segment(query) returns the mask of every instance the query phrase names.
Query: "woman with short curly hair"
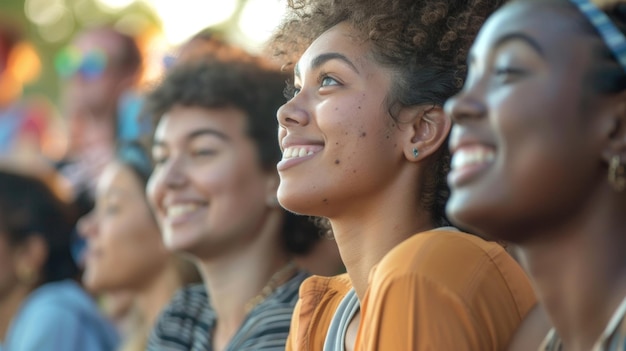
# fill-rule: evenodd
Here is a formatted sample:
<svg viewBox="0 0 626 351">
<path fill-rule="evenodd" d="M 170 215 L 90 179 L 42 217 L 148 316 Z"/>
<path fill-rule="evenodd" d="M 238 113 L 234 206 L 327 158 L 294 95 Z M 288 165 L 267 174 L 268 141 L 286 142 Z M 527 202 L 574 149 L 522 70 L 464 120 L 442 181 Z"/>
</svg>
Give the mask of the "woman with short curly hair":
<svg viewBox="0 0 626 351">
<path fill-rule="evenodd" d="M 531 286 L 523 271 L 501 246 L 450 227 L 443 211 L 449 192 L 445 183 L 449 159 L 445 144 L 452 123 L 442 110 L 443 102 L 462 86 L 467 50 L 484 19 L 499 5 L 499 1 L 420 1 L 398 0 L 371 1 L 306 0 L 291 3 L 291 10 L 272 41 L 275 54 L 295 72 L 288 102 L 278 110 L 279 137 L 284 156 L 277 166 L 281 179 L 278 194 L 279 202 L 290 211 L 326 218 L 336 239 L 348 274 L 331 278 L 312 277 L 304 282 L 291 327 L 288 350 L 500 350 L 505 348 L 513 332 L 535 301 Z"/>
</svg>

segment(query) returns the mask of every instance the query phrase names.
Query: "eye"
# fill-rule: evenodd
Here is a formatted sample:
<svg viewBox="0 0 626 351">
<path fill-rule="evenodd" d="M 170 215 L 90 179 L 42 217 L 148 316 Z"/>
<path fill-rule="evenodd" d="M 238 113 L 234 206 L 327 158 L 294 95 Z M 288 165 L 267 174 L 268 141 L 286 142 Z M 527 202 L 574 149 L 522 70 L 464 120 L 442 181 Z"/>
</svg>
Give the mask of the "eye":
<svg viewBox="0 0 626 351">
<path fill-rule="evenodd" d="M 159 145 L 155 145 L 152 149 L 151 151 L 152 155 L 152 159 L 154 166 L 155 167 L 163 165 L 167 160 L 168 158 L 168 154 L 165 148 Z"/>
<path fill-rule="evenodd" d="M 154 155 L 152 156 L 154 167 L 156 167 L 161 166 L 167 162 L 167 157 L 166 157 L 163 155 Z"/>
<path fill-rule="evenodd" d="M 508 83 L 516 80 L 524 75 L 525 71 L 521 69 L 515 68 L 508 66 L 504 66 L 500 67 L 496 67 L 494 74 L 499 81 L 503 83 Z"/>
<path fill-rule="evenodd" d="M 104 216 L 113 215 L 117 214 L 120 210 L 120 206 L 112 201 L 106 200 L 96 203 L 95 211 L 96 217 L 100 218 Z"/>
<path fill-rule="evenodd" d="M 113 215 L 119 213 L 120 209 L 120 206 L 111 204 L 104 206 L 104 213 L 109 215 Z"/>
<path fill-rule="evenodd" d="M 337 85 L 340 85 L 340 83 L 336 80 L 333 78 L 329 76 L 326 76 L 322 78 L 320 84 L 321 87 Z"/>
<path fill-rule="evenodd" d="M 193 150 L 192 151 L 191 153 L 193 157 L 211 157 L 217 154 L 217 150 L 213 149 L 205 148 L 201 149 L 197 149 Z"/>
</svg>

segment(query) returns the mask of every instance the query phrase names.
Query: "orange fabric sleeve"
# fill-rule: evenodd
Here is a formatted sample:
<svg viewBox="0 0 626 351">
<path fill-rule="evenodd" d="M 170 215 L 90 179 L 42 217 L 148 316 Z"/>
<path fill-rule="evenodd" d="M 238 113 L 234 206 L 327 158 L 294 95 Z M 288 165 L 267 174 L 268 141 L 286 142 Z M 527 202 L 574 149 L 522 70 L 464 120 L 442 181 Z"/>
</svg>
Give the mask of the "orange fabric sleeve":
<svg viewBox="0 0 626 351">
<path fill-rule="evenodd" d="M 529 281 L 520 266 L 498 245 L 467 234 L 448 232 L 429 232 L 416 235 L 392 250 L 371 272 L 369 288 L 362 302 L 361 311 L 361 323 L 356 343 L 356 350 L 485 351 L 504 350 L 518 325 L 536 301 Z"/>
</svg>

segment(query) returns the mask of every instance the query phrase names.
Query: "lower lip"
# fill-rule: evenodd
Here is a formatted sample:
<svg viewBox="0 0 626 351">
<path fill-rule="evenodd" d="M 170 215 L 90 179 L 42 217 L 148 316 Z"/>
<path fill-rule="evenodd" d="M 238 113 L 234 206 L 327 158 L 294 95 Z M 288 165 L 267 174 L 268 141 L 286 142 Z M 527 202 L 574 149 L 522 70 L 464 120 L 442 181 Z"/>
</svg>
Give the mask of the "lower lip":
<svg viewBox="0 0 626 351">
<path fill-rule="evenodd" d="M 466 184 L 470 182 L 478 177 L 488 169 L 491 164 L 490 162 L 481 163 L 473 164 L 454 169 L 450 171 L 447 177 L 448 183 L 450 187 L 458 187 Z"/>
<path fill-rule="evenodd" d="M 305 156 L 286 159 L 281 160 L 277 165 L 277 170 L 280 172 L 288 169 L 308 160 L 314 157 L 317 153 L 313 153 L 313 154 Z"/>
</svg>

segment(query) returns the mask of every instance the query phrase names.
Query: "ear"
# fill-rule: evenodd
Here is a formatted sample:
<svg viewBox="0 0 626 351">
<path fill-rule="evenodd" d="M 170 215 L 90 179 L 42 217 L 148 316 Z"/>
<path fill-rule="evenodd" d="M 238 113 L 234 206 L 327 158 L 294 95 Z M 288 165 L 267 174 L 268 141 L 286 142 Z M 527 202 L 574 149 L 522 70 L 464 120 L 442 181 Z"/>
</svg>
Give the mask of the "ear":
<svg viewBox="0 0 626 351">
<path fill-rule="evenodd" d="M 617 156 L 620 160 L 622 164 L 626 163 L 626 92 L 625 92 L 616 97 L 617 102 L 603 125 L 603 132 L 607 139 L 607 142 L 602 154 L 604 161 L 610 164 L 611 160 Z"/>
<path fill-rule="evenodd" d="M 411 123 L 403 149 L 406 159 L 411 162 L 416 162 L 428 157 L 437 151 L 446 140 L 451 128 L 451 119 L 444 112 L 442 106 L 430 105 L 421 105 L 408 108 L 400 113 L 409 113 L 414 115 Z M 409 116 L 401 116 L 405 118 Z"/>
<path fill-rule="evenodd" d="M 280 180 L 279 175 L 275 172 L 268 172 L 266 178 L 266 203 L 268 207 L 281 207 L 277 198 L 277 192 Z"/>
<path fill-rule="evenodd" d="M 15 255 L 15 265 L 18 279 L 25 285 L 35 285 L 40 278 L 41 271 L 48 257 L 48 246 L 42 236 L 37 234 L 31 235 L 27 239 L 16 248 Z"/>
</svg>

